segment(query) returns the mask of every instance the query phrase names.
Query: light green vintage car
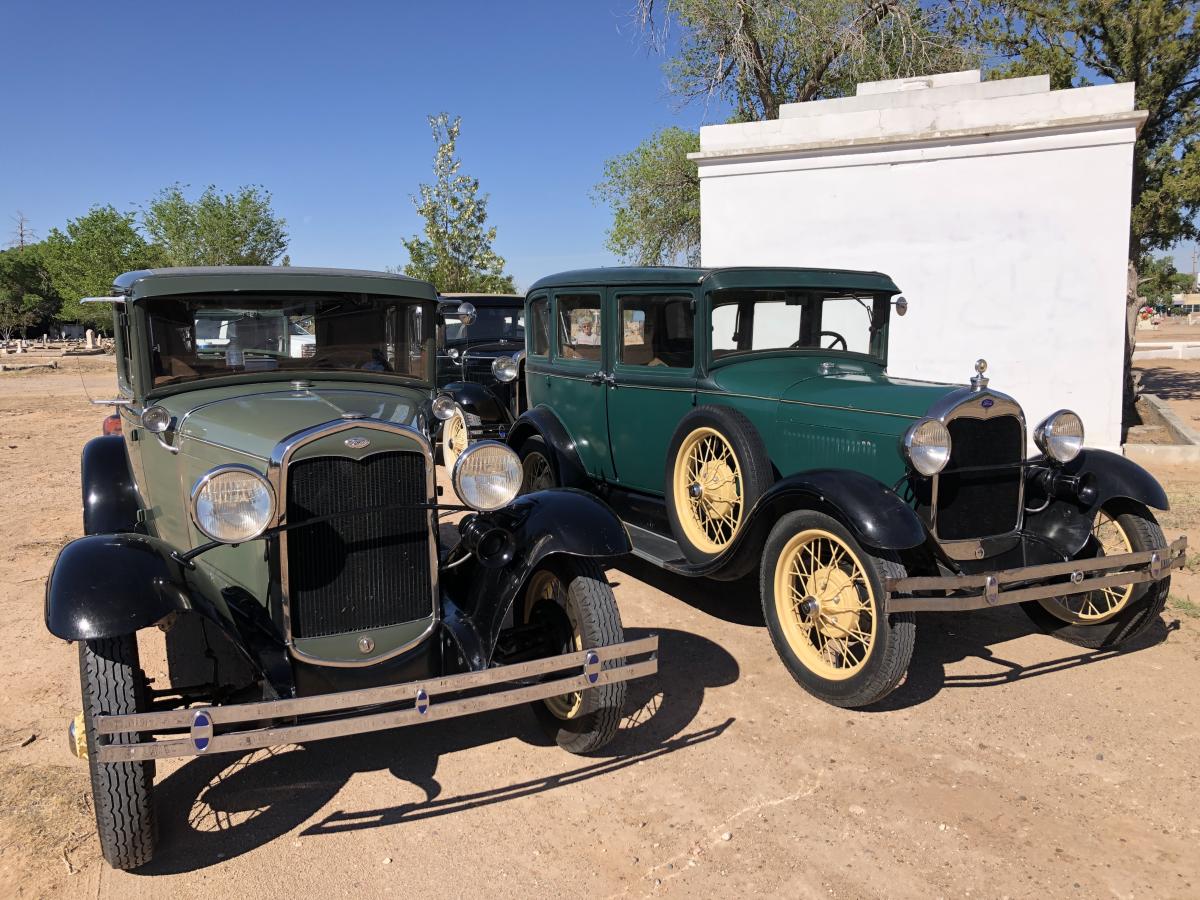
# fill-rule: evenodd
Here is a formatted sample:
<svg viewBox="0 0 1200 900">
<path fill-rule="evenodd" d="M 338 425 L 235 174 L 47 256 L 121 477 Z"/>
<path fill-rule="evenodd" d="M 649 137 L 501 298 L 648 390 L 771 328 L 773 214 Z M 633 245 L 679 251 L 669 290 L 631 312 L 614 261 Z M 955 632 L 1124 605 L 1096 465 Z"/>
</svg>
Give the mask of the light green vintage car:
<svg viewBox="0 0 1200 900">
<path fill-rule="evenodd" d="M 627 679 L 655 672 L 656 637 L 625 643 L 618 610 L 597 559 L 627 553 L 629 542 L 621 522 L 599 500 L 558 490 L 517 498 L 522 473 L 516 453 L 497 441 L 476 442 L 459 455 L 451 479 L 462 505 L 442 501 L 435 479 L 432 432 L 436 415 L 453 412 L 454 399 L 435 392 L 434 343 L 437 294 L 429 283 L 382 273 L 311 269 L 223 267 L 130 272 L 117 278 L 112 296 L 94 299 L 114 306 L 118 393 L 118 432 L 92 439 L 82 450 L 84 536 L 63 548 L 47 581 L 45 619 L 50 633 L 79 645 L 83 711 L 71 725 L 71 748 L 89 764 L 103 856 L 115 867 L 135 868 L 155 852 L 154 759 L 247 750 L 402 727 L 503 707 L 529 706 L 554 741 L 571 752 L 591 752 L 615 737 Z M 149 684 L 139 662 L 138 631 L 165 630 L 170 682 Z M 458 528 L 439 527 L 439 514 L 467 511 Z"/>
<path fill-rule="evenodd" d="M 1038 455 L 1027 456 L 1027 423 L 1017 401 L 989 387 L 982 359 L 969 386 L 912 381 L 887 375 L 888 335 L 908 306 L 890 277 L 873 271 L 751 268 L 615 268 L 566 272 L 538 280 L 526 295 L 528 411 L 511 428 L 507 441 L 521 454 L 527 490 L 559 485 L 583 488 L 605 499 L 627 523 L 635 554 L 679 574 L 733 580 L 757 571 L 763 612 L 777 651 L 798 682 L 820 699 L 850 708 L 872 704 L 890 692 L 906 672 L 914 648 L 916 611 L 963 611 L 1019 602 L 1041 627 L 1085 647 L 1112 647 L 1127 641 L 1157 620 L 1168 592 L 1170 569 L 1182 561 L 1183 538 L 1168 547 L 1149 507 L 1166 509 L 1167 496 L 1149 473 L 1120 456 L 1083 447 L 1083 425 L 1074 413 L 1061 409 L 1033 428 Z"/>
</svg>

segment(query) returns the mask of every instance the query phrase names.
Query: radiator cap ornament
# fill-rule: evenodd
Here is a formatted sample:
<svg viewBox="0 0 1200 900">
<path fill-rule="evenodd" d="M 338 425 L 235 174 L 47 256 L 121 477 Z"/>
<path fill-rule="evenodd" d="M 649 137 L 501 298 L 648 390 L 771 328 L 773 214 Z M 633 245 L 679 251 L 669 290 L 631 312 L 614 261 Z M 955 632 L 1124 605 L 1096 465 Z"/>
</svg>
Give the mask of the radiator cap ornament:
<svg viewBox="0 0 1200 900">
<path fill-rule="evenodd" d="M 988 378 L 985 376 L 988 366 L 986 359 L 981 358 L 976 361 L 974 369 L 977 374 L 971 378 L 970 382 L 972 387 L 975 391 L 980 391 L 988 386 Z"/>
</svg>

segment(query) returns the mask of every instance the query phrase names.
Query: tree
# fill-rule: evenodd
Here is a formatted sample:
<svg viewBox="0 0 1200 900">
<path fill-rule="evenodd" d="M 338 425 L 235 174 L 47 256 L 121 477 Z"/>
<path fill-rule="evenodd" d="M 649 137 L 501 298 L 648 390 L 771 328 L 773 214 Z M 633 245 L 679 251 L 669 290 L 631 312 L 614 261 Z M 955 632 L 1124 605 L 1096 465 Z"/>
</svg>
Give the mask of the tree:
<svg viewBox="0 0 1200 900">
<path fill-rule="evenodd" d="M 594 189 L 594 198 L 609 204 L 614 211 L 613 224 L 607 235 L 606 246 L 617 256 L 639 265 L 663 265 L 681 261 L 693 265 L 699 262 L 700 233 L 699 182 L 696 165 L 686 155 L 699 150 L 699 138 L 696 132 L 671 127 L 659 131 L 629 153 L 607 160 L 604 169 L 604 179 Z"/>
<path fill-rule="evenodd" d="M 184 186 L 177 184 L 163 190 L 143 211 L 143 225 L 152 242 L 160 247 L 165 264 L 173 266 L 222 265 L 272 265 L 285 253 L 288 243 L 285 220 L 272 211 L 270 192 L 256 186 L 242 186 L 234 193 L 221 194 L 210 184 L 195 201 L 189 201 L 184 194 Z"/>
<path fill-rule="evenodd" d="M 676 52 L 665 63 L 669 91 L 684 103 L 717 96 L 733 109 L 732 122 L 777 118 L 782 104 L 853 94 L 858 82 L 968 68 L 976 59 L 958 33 L 952 33 L 940 6 L 909 0 L 637 0 L 637 22 L 652 48 L 664 50 L 672 27 L 681 30 Z M 608 160 L 594 196 L 613 207 L 614 220 L 606 246 L 628 261 L 659 264 L 679 258 L 694 261 L 699 257 L 699 184 L 695 164 L 686 159 L 687 152 L 699 150 L 697 136 L 669 128 L 650 137 L 631 152 Z"/>
<path fill-rule="evenodd" d="M 37 239 L 29 220 L 24 213 L 19 210 L 11 217 L 14 224 L 12 231 L 12 236 L 9 246 L 18 250 L 22 250 L 35 243 Z"/>
<path fill-rule="evenodd" d="M 59 300 L 51 288 L 48 275 L 43 265 L 41 249 L 37 243 L 0 252 L 0 337 L 5 341 L 35 325 L 47 322 L 57 311 Z"/>
<path fill-rule="evenodd" d="M 64 299 L 59 317 L 68 321 L 76 321 L 104 332 L 111 323 L 111 309 L 80 305 L 78 301 L 83 297 L 109 295 L 114 278 L 123 272 L 162 264 L 161 252 L 147 243 L 136 228 L 134 214 L 119 212 L 111 205 L 93 207 L 85 216 L 67 222 L 65 232 L 55 228 L 41 245 L 45 269 L 54 293 Z"/>
<path fill-rule="evenodd" d="M 1138 269 L 1148 264 L 1151 252 L 1166 250 L 1179 242 L 1200 237 L 1197 219 L 1200 208 L 1200 32 L 1197 28 L 1200 4 L 1175 0 L 1019 0 L 975 3 L 956 14 L 999 61 L 995 75 L 1012 75 L 1049 71 L 1054 87 L 1080 86 L 1095 83 L 1136 82 L 1136 105 L 1149 113 L 1134 148 L 1126 323 L 1125 396 L 1128 411 L 1136 397 L 1131 367 L 1139 295 L 1147 282 Z"/>
<path fill-rule="evenodd" d="M 419 185 L 419 197 L 410 198 L 425 222 L 423 236 L 417 235 L 402 242 L 409 255 L 409 261 L 403 268 L 404 274 L 432 282 L 441 292 L 516 293 L 512 276 L 504 274 L 505 260 L 492 250 L 497 228 L 487 226 L 487 194 L 479 194 L 479 181 L 460 172 L 461 162 L 455 154 L 461 119 L 457 117 L 451 122 L 447 113 L 427 117 L 437 148 L 434 159 L 435 183 Z"/>
</svg>

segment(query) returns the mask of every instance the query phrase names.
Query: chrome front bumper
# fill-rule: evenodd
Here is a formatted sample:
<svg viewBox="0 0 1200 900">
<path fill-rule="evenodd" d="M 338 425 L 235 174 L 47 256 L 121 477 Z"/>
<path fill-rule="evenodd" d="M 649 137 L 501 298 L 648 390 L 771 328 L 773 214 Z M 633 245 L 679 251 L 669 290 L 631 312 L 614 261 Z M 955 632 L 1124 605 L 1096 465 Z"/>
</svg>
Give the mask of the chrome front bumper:
<svg viewBox="0 0 1200 900">
<path fill-rule="evenodd" d="M 96 734 L 132 738 L 121 743 L 102 743 L 97 749 L 97 760 L 105 764 L 248 750 L 293 743 L 299 743 L 427 723 L 526 703 L 654 674 L 657 670 L 658 636 L 654 636 L 538 660 L 413 682 L 310 697 L 112 716 L 102 715 L 95 718 Z M 350 710 L 361 710 L 354 715 L 238 730 L 221 727 L 243 723 L 265 723 Z M 452 697 L 440 702 L 434 698 L 528 680 L 563 671 L 566 677 L 515 687 L 504 691 Z M 187 734 L 169 734 L 155 740 L 155 734 L 183 730 Z M 368 708 L 397 704 L 404 707 L 382 710 Z M 629 662 L 629 657 L 648 656 L 640 662 Z"/>
<path fill-rule="evenodd" d="M 905 612 L 966 611 L 1077 594 L 1095 590 L 1161 580 L 1169 575 L 1170 570 L 1183 565 L 1187 544 L 1186 537 L 1180 537 L 1167 547 L 1156 550 L 1046 564 L 973 575 L 925 577 L 919 576 L 885 580 L 888 612 Z M 1006 590 L 1005 585 L 1017 585 Z"/>
</svg>

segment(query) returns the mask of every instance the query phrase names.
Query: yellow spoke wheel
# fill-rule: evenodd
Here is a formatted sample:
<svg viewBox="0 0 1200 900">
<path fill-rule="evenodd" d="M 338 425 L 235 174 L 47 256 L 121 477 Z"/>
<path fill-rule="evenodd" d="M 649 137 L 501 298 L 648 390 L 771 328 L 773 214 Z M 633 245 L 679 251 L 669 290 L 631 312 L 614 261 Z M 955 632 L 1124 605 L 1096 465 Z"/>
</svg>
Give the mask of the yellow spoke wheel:
<svg viewBox="0 0 1200 900">
<path fill-rule="evenodd" d="M 823 529 L 811 528 L 793 535 L 784 546 L 775 566 L 774 591 L 775 609 L 784 637 L 801 664 L 819 677 L 833 681 L 845 680 L 862 671 L 873 651 L 878 627 L 878 610 L 872 586 L 862 562 L 852 548 L 836 535 Z"/>
<path fill-rule="evenodd" d="M 1103 588 L 1089 592 L 1038 601 L 1047 612 L 1067 623 L 1084 625 L 1099 624 L 1117 615 L 1128 603 L 1134 592 L 1135 585 L 1129 584 Z M 1133 544 L 1129 535 L 1116 518 L 1101 510 L 1097 516 L 1091 532 L 1099 546 L 1101 556 L 1115 556 L 1134 552 Z"/>
<path fill-rule="evenodd" d="M 568 622 L 571 633 L 568 647 L 564 647 L 562 652 L 581 651 L 584 647 L 582 631 L 572 605 L 568 601 L 567 588 L 553 572 L 543 569 L 534 574 L 526 591 L 524 617 L 525 622 L 533 621 L 537 607 L 545 603 L 554 604 L 559 608 L 561 616 Z M 558 719 L 569 721 L 577 718 L 583 706 L 583 692 L 579 691 L 542 700 L 548 711 Z"/>
<path fill-rule="evenodd" d="M 467 448 L 469 444 L 469 433 L 467 423 L 464 415 L 460 409 L 456 409 L 452 417 L 444 422 L 442 432 L 443 454 L 443 463 L 448 470 L 452 470 L 459 457 Z"/>
<path fill-rule="evenodd" d="M 688 434 L 679 447 L 674 464 L 673 499 L 681 527 L 687 540 L 700 551 L 714 554 L 723 551 L 733 540 L 741 526 L 745 512 L 745 492 L 741 464 L 730 442 L 715 428 L 700 427 Z"/>
</svg>

